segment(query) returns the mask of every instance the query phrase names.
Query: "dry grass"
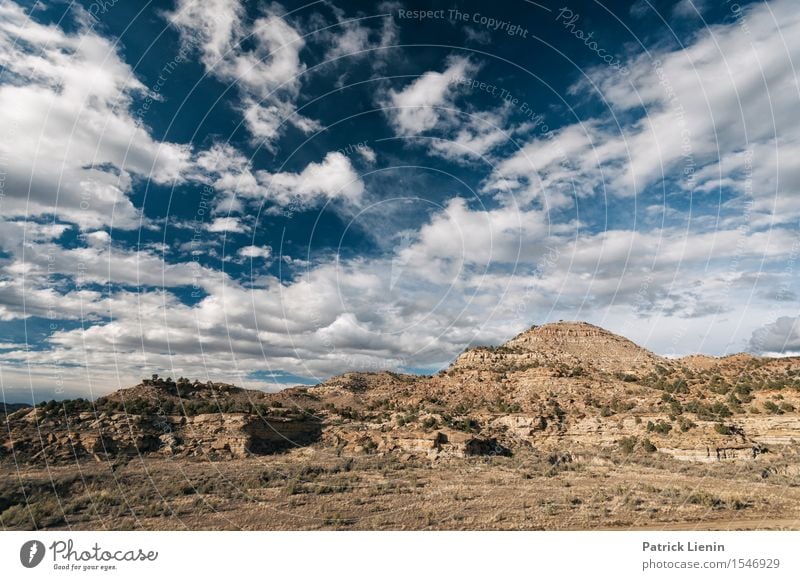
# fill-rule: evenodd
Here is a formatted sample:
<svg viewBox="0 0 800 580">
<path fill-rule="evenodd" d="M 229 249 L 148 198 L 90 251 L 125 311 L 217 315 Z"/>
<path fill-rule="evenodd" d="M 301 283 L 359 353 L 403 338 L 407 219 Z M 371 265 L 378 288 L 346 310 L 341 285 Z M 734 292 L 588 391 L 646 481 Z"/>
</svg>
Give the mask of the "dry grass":
<svg viewBox="0 0 800 580">
<path fill-rule="evenodd" d="M 153 459 L 134 461 L 112 472 L 109 465 L 94 463 L 50 468 L 4 469 L 0 487 L 0 522 L 5 529 L 357 529 L 361 530 L 472 529 L 546 530 L 619 528 L 707 529 L 800 528 L 800 520 L 785 519 L 800 508 L 800 490 L 796 477 L 783 474 L 790 458 L 777 455 L 760 461 L 700 464 L 677 461 L 661 454 L 579 453 L 571 462 L 531 452 L 502 457 L 430 461 L 419 459 L 401 460 L 393 456 L 341 458 L 321 450 L 224 462 Z"/>
</svg>

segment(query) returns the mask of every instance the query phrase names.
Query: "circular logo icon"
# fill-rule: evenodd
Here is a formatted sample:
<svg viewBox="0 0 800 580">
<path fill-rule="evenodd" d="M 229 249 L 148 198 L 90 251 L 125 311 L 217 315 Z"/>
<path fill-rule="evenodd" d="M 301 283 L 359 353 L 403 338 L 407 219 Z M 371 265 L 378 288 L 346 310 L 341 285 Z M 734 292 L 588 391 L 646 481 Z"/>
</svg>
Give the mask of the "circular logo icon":
<svg viewBox="0 0 800 580">
<path fill-rule="evenodd" d="M 30 540 L 23 544 L 20 550 L 20 560 L 23 566 L 27 568 L 33 568 L 40 564 L 45 555 L 45 547 L 43 543 L 37 540 Z"/>
</svg>

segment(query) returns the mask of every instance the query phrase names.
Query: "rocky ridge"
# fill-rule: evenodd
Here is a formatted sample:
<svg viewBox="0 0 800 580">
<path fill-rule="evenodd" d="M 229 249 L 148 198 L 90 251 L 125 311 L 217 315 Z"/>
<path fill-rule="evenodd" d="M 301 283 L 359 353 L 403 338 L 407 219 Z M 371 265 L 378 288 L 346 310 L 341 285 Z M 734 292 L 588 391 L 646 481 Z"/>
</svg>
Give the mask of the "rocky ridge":
<svg viewBox="0 0 800 580">
<path fill-rule="evenodd" d="M 351 372 L 308 388 L 294 388 L 275 393 L 247 390 L 229 384 L 152 378 L 92 402 L 80 400 L 46 403 L 8 413 L 0 442 L 0 460 L 63 462 L 76 460 L 125 461 L 140 455 L 221 459 L 290 452 L 311 446 L 340 455 L 379 454 L 432 459 L 485 455 L 510 455 L 525 447 L 564 458 L 600 449 L 623 453 L 666 453 L 678 459 L 694 461 L 755 461 L 775 447 L 795 447 L 800 439 L 800 362 L 797 358 L 771 359 L 742 355 L 720 358 L 698 356 L 667 360 L 624 338 L 587 323 L 561 322 L 531 328 L 501 346 L 469 348 L 448 368 L 433 376 Z"/>
</svg>

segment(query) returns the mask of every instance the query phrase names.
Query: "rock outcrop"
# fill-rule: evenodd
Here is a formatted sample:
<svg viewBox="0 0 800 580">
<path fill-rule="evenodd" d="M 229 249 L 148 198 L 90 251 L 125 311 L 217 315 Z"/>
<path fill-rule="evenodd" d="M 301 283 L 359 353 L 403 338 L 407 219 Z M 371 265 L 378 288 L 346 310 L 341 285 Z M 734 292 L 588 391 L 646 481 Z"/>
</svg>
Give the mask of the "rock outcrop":
<svg viewBox="0 0 800 580">
<path fill-rule="evenodd" d="M 533 327 L 500 346 L 470 348 L 436 376 L 350 372 L 309 388 L 291 388 L 274 394 L 219 383 L 153 378 L 95 401 L 54 401 L 9 413 L 0 434 L 0 457 L 29 461 L 113 460 L 140 455 L 229 458 L 285 452 L 313 444 L 337 454 L 396 454 L 402 457 L 436 458 L 509 455 L 524 447 L 550 454 L 591 455 L 592 449 L 632 452 L 662 453 L 688 461 L 757 461 L 773 448 L 795 448 L 800 441 L 800 360 L 769 358 L 741 355 L 718 358 L 698 355 L 675 360 L 662 358 L 613 333 L 587 323 L 565 322 Z"/>
</svg>

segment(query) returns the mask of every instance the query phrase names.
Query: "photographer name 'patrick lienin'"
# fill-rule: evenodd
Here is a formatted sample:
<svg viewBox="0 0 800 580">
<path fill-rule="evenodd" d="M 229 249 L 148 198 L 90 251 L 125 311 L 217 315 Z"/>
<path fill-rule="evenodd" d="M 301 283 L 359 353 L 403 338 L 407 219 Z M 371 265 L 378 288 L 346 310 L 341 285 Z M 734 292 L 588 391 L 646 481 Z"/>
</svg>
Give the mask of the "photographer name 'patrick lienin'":
<svg viewBox="0 0 800 580">
<path fill-rule="evenodd" d="M 659 552 L 725 552 L 725 545 L 716 542 L 706 543 L 702 543 L 695 541 L 687 542 L 677 541 L 673 542 L 655 543 L 644 541 L 642 544 L 642 551 Z"/>
</svg>

